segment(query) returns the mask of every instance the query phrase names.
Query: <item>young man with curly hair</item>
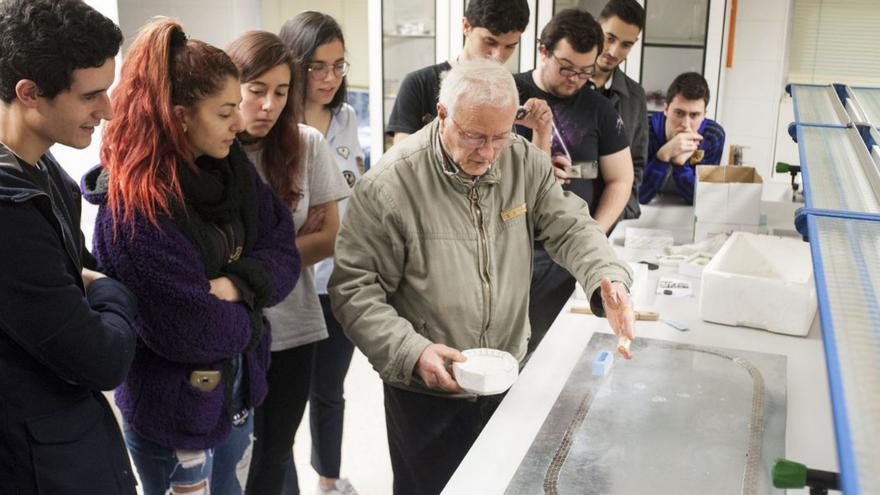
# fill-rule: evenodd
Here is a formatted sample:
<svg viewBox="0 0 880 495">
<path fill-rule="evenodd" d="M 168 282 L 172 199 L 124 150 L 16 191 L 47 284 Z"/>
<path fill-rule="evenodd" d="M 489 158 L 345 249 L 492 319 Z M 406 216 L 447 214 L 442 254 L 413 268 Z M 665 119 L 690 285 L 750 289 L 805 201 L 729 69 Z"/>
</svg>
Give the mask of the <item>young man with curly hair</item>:
<svg viewBox="0 0 880 495">
<path fill-rule="evenodd" d="M 113 117 L 107 92 L 114 79 L 115 58 L 123 39 L 118 26 L 83 2 L 72 0 L 6 0 L 0 6 L 0 179 L 0 403 L 0 492 L 20 494 L 47 493 L 135 493 L 135 481 L 118 425 L 102 390 L 113 390 L 128 373 L 135 350 L 135 299 L 123 285 L 95 271 L 95 260 L 85 248 L 80 227 L 80 192 L 75 182 L 63 171 L 48 150 L 55 142 L 81 149 L 89 145 L 96 126 Z"/>
</svg>

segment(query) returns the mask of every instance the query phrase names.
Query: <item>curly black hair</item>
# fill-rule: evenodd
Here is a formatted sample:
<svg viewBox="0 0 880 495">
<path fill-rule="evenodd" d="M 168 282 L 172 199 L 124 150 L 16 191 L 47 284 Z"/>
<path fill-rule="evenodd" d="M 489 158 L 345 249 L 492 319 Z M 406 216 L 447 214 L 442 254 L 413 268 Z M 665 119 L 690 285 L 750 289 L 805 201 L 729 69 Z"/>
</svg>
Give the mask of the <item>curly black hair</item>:
<svg viewBox="0 0 880 495">
<path fill-rule="evenodd" d="M 73 70 L 101 66 L 107 59 L 116 56 L 123 41 L 122 32 L 114 22 L 80 0 L 7 0 L 0 3 L 0 99 L 8 103 L 16 97 L 15 86 L 21 79 L 29 79 L 35 82 L 40 91 L 40 95 L 52 99 L 60 92 L 71 88 Z"/>
<path fill-rule="evenodd" d="M 540 42 L 549 52 L 553 52 L 559 40 L 566 39 L 575 51 L 579 53 L 587 53 L 597 46 L 600 51 L 604 45 L 604 34 L 601 27 L 591 14 L 583 10 L 573 9 L 565 9 L 555 14 L 541 32 Z"/>
<path fill-rule="evenodd" d="M 499 35 L 511 32 L 524 32 L 528 24 L 530 11 L 526 0 L 470 0 L 467 5 L 465 16 L 472 27 L 484 27 L 494 35 Z"/>
</svg>

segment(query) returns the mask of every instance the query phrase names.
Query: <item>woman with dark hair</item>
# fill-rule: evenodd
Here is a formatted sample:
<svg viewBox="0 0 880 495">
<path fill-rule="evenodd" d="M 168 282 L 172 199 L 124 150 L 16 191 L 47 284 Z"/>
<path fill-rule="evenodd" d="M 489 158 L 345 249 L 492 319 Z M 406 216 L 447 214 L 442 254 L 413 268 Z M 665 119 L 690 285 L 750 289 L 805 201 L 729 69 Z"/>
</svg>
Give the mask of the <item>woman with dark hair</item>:
<svg viewBox="0 0 880 495">
<path fill-rule="evenodd" d="M 237 68 L 223 51 L 198 40 L 188 40 L 179 23 L 161 17 L 143 28 L 129 50 L 111 103 L 117 118 L 105 127 L 100 166 L 84 177 L 87 200 L 100 205 L 93 242 L 100 266 L 130 288 L 140 301 L 139 337 L 131 371 L 115 397 L 122 414 L 126 439 L 146 494 L 183 493 L 242 494 L 249 468 L 253 426 L 252 411 L 266 396 L 266 372 L 269 362 L 269 328 L 262 315 L 263 309 L 282 300 L 292 289 L 299 274 L 300 262 L 289 212 L 258 175 L 235 139 L 243 124 L 238 107 L 240 96 Z"/>
<path fill-rule="evenodd" d="M 256 410 L 254 451 L 247 491 L 254 494 L 267 494 L 288 493 L 298 493 L 298 484 L 292 458 L 292 445 L 309 397 L 310 380 L 316 343 L 328 336 L 314 280 L 313 264 L 332 255 L 339 223 L 336 203 L 350 194 L 349 187 L 336 169 L 328 147 L 320 132 L 311 127 L 297 123 L 296 100 L 288 96 L 296 82 L 292 77 L 292 61 L 289 53 L 276 35 L 263 31 L 251 31 L 240 36 L 226 48 L 240 72 L 241 111 L 245 122 L 239 136 L 249 157 L 261 175 L 288 205 L 295 225 L 300 226 L 296 242 L 304 264 L 300 282 L 286 299 L 265 313 L 273 327 L 271 365 L 268 374 L 268 395 L 263 405 Z"/>
<path fill-rule="evenodd" d="M 346 74 L 350 65 L 345 59 L 345 46 L 341 28 L 332 17 L 318 12 L 306 11 L 287 21 L 281 29 L 280 37 L 293 55 L 297 74 L 300 82 L 296 96 L 298 102 L 304 109 L 304 122 L 316 128 L 323 133 L 329 143 L 336 165 L 348 184 L 352 189 L 363 172 L 364 155 L 358 140 L 357 117 L 353 108 L 346 101 Z M 347 479 L 340 479 L 341 450 L 344 410 L 343 383 L 353 355 L 353 345 L 344 334 L 341 326 L 332 313 L 327 292 L 327 283 L 333 268 L 333 259 L 327 259 L 316 265 L 316 280 L 329 337 L 316 345 L 310 396 L 310 418 L 312 449 L 311 465 L 319 474 L 319 493 L 356 493 Z M 344 214 L 347 200 L 339 202 L 339 218 Z"/>
</svg>

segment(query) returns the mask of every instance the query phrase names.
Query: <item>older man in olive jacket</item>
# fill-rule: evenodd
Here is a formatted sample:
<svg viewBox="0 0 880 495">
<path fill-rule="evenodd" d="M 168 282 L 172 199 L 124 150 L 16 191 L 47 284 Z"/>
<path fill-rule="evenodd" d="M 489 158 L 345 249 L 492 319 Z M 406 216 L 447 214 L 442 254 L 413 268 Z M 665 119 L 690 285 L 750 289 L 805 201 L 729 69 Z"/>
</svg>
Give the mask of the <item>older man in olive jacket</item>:
<svg viewBox="0 0 880 495">
<path fill-rule="evenodd" d="M 522 360 L 529 336 L 528 305 L 533 243 L 540 239 L 553 257 L 587 288 L 594 312 L 607 315 L 614 332 L 633 338 L 633 319 L 627 286 L 632 282 L 628 267 L 615 256 L 604 234 L 581 199 L 562 190 L 553 176 L 549 156 L 511 132 L 519 97 L 512 76 L 499 64 L 486 60 L 458 63 L 442 81 L 436 120 L 389 151 L 356 187 L 337 238 L 335 268 L 329 284 L 333 309 L 351 340 L 362 350 L 385 382 L 385 410 L 396 494 L 439 493 L 496 408 L 501 396 L 477 397 L 463 393 L 446 367 L 448 361 L 464 361 L 460 349 L 483 347 L 505 350 Z"/>
</svg>

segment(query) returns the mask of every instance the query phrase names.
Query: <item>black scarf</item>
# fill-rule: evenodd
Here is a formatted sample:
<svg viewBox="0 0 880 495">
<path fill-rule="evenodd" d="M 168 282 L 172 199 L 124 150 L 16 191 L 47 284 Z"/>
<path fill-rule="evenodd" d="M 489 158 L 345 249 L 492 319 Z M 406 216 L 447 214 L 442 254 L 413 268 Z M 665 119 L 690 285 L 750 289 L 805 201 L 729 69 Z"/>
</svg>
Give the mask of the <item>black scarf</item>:
<svg viewBox="0 0 880 495">
<path fill-rule="evenodd" d="M 236 174 L 229 158 L 217 159 L 204 155 L 196 160 L 198 174 L 185 165 L 180 165 L 178 169 L 178 176 L 186 203 L 198 212 L 201 217 L 207 221 L 219 224 L 225 224 L 233 222 L 239 213 L 242 200 L 241 193 L 241 179 L 240 174 Z"/>
<path fill-rule="evenodd" d="M 256 173 L 240 146 L 236 143 L 232 147 L 228 156 L 220 160 L 204 155 L 196 160 L 199 171 L 194 173 L 185 163 L 178 166 L 178 175 L 185 201 L 183 208 L 177 208 L 175 218 L 177 222 L 200 251 L 206 268 L 206 274 L 209 279 L 226 276 L 233 280 L 242 296 L 242 301 L 250 312 L 252 328 L 252 338 L 247 350 L 253 349 L 259 342 L 263 332 L 262 311 L 271 295 L 271 276 L 260 263 L 249 256 L 256 240 L 259 220 L 256 190 Z M 244 228 L 243 250 L 240 259 L 222 264 L 217 262 L 216 246 L 212 241 L 209 233 L 213 225 L 228 224 L 240 219 Z"/>
</svg>

